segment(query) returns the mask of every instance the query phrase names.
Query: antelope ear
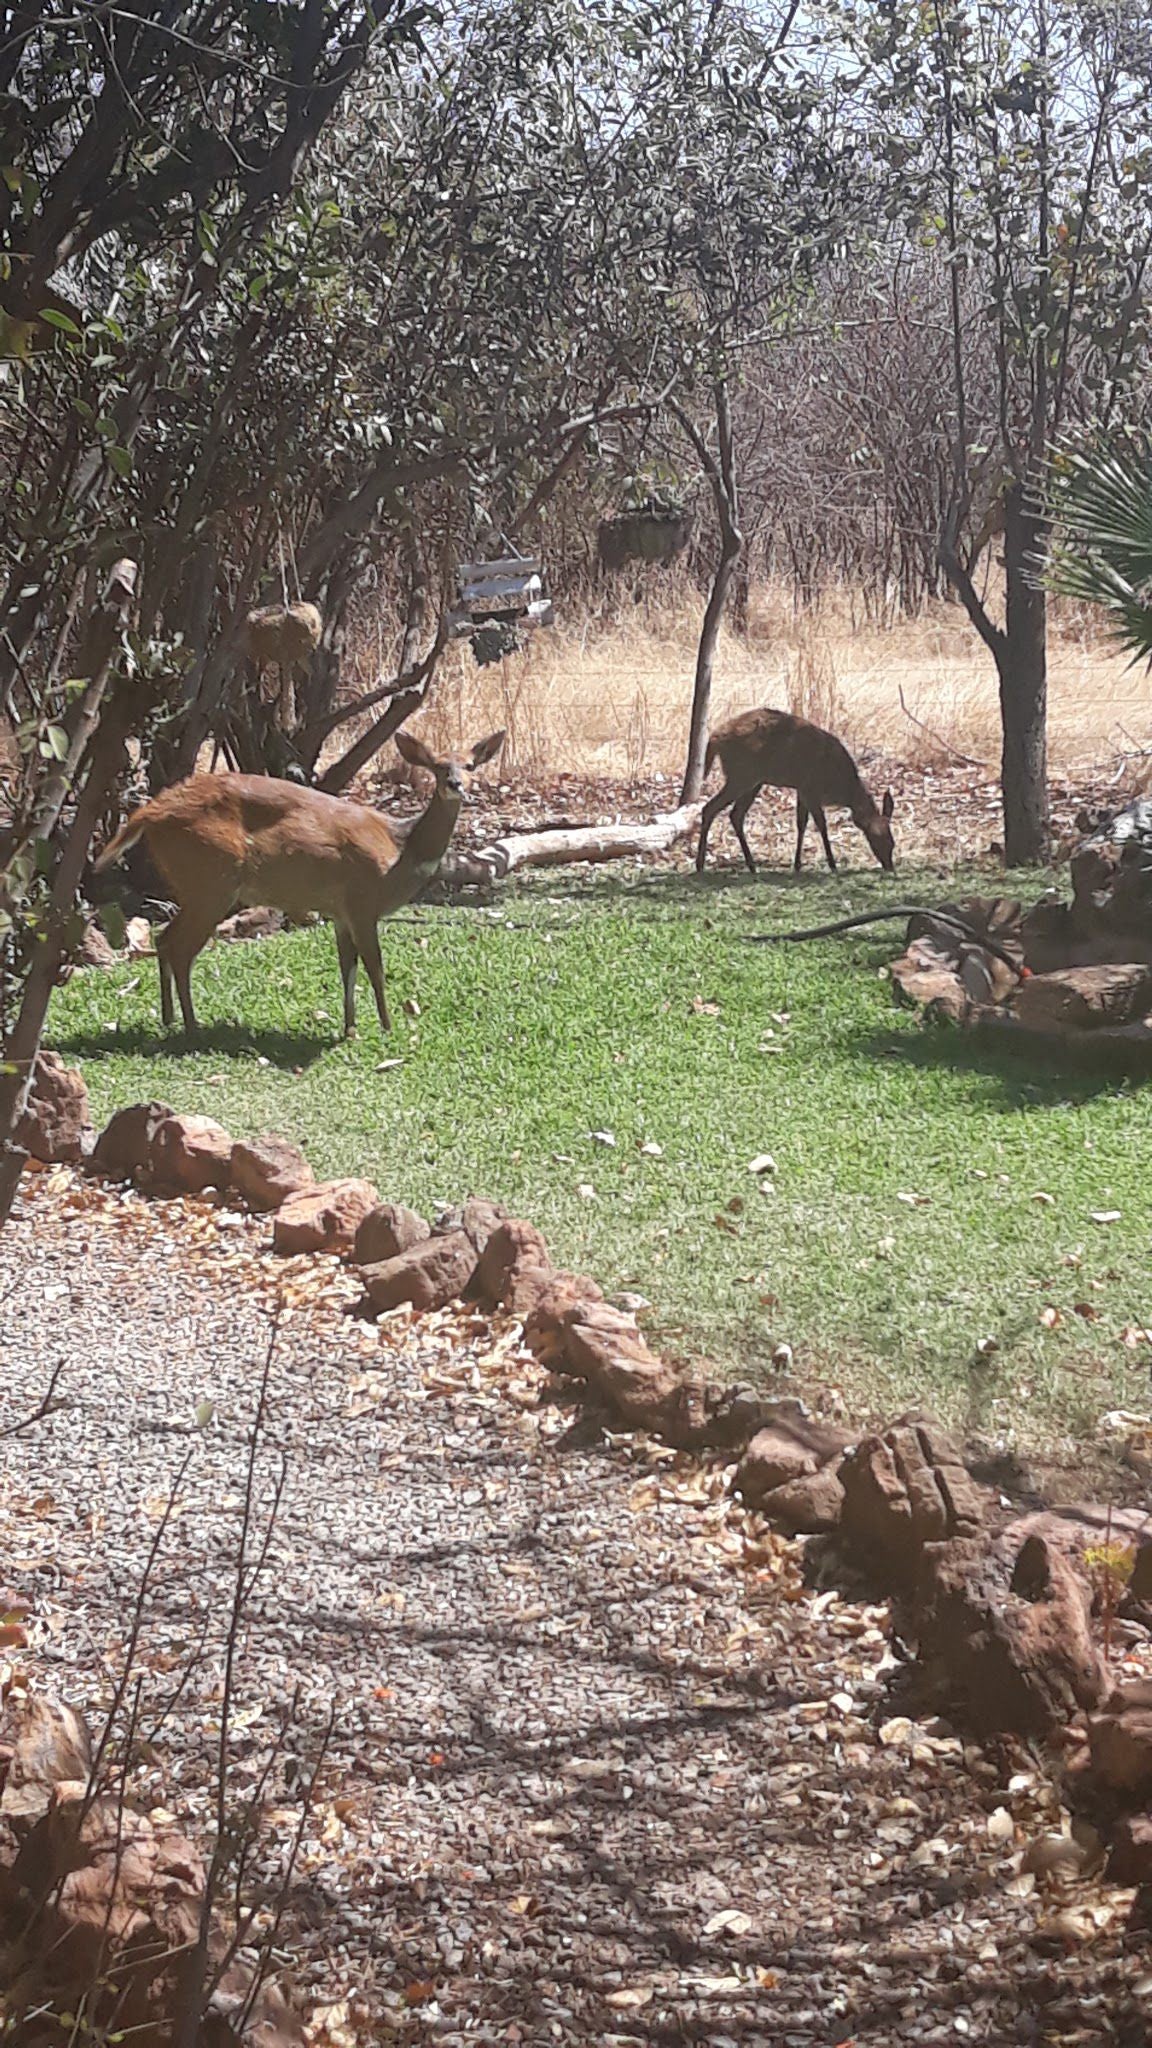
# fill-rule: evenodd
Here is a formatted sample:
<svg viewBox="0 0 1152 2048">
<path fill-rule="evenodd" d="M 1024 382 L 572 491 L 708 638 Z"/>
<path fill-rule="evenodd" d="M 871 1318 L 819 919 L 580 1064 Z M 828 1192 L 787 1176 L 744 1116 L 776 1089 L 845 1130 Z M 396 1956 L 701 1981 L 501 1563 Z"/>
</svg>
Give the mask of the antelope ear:
<svg viewBox="0 0 1152 2048">
<path fill-rule="evenodd" d="M 496 756 L 504 745 L 507 735 L 505 730 L 501 730 L 476 743 L 472 750 L 469 764 L 472 769 L 476 769 Z"/>
<path fill-rule="evenodd" d="M 415 735 L 400 731 L 395 736 L 395 742 L 398 750 L 404 759 L 411 765 L 421 767 L 431 772 L 435 772 L 437 765 L 435 758 L 424 743 Z"/>
<path fill-rule="evenodd" d="M 894 799 L 890 789 L 885 795 L 881 806 L 882 814 L 886 819 L 891 819 L 894 811 Z"/>
</svg>

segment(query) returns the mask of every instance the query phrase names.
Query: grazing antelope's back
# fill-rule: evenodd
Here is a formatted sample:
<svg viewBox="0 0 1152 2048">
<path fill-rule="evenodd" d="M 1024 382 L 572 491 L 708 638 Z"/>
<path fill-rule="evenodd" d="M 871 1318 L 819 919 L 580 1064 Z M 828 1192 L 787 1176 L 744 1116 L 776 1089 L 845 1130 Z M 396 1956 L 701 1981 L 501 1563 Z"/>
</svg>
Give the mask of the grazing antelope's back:
<svg viewBox="0 0 1152 2048">
<path fill-rule="evenodd" d="M 788 712 L 764 706 L 742 713 L 713 731 L 706 752 L 706 771 L 719 758 L 725 776 L 723 789 L 704 806 L 696 868 L 703 869 L 708 833 L 715 818 L 728 808 L 748 866 L 756 870 L 743 830 L 744 819 L 758 791 L 766 785 L 797 791 L 798 844 L 794 866 L 799 869 L 805 830 L 811 815 L 820 831 L 830 867 L 835 868 L 824 812 L 827 805 L 846 807 L 883 867 L 892 868 L 894 851 L 890 820 L 894 806 L 890 792 L 879 807 L 864 783 L 848 748 L 833 734 Z"/>
<path fill-rule="evenodd" d="M 852 756 L 836 735 L 785 711 L 765 707 L 742 713 L 715 730 L 709 741 L 708 759 L 720 758 L 727 781 L 794 789 L 818 795 L 823 803 L 853 808 L 862 798 L 869 800 Z"/>
</svg>

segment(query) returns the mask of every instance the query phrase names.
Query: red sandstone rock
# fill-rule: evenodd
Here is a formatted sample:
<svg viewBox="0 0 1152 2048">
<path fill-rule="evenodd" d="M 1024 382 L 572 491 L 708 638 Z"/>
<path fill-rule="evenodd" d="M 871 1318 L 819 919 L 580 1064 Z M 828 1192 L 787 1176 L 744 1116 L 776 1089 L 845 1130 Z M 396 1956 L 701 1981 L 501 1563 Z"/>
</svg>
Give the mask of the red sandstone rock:
<svg viewBox="0 0 1152 2048">
<path fill-rule="evenodd" d="M 171 1115 L 158 1125 L 153 1136 L 147 1170 L 150 1183 L 158 1189 L 194 1193 L 213 1187 L 221 1188 L 228 1184 L 233 1146 L 232 1136 L 211 1118 L 191 1115 Z"/>
<path fill-rule="evenodd" d="M 586 1303 L 603 1301 L 602 1291 L 593 1280 L 563 1270 L 554 1272 L 524 1321 L 524 1343 L 548 1369 L 564 1370 L 558 1362 L 563 1355 L 569 1318 L 574 1309 Z"/>
<path fill-rule="evenodd" d="M 762 1512 L 787 1534 L 825 1534 L 833 1532 L 839 1525 L 844 1499 L 844 1490 L 837 1471 L 836 1461 L 831 1461 L 822 1467 L 779 1486 L 761 1498 L 759 1504 Z"/>
<path fill-rule="evenodd" d="M 37 1057 L 26 1108 L 15 1135 L 17 1144 L 32 1157 L 46 1163 L 78 1161 L 84 1153 L 84 1135 L 89 1125 L 89 1107 L 86 1086 L 78 1070 L 67 1067 L 59 1053 L 42 1050 Z"/>
<path fill-rule="evenodd" d="M 1152 1813 L 1142 1811 L 1121 1817 L 1113 1830 L 1106 1874 L 1113 1883 L 1123 1886 L 1146 1886 L 1152 1882 Z"/>
<path fill-rule="evenodd" d="M 887 1569 L 897 1581 L 912 1582 L 923 1545 L 971 1534 L 982 1525 L 983 1499 L 946 1435 L 930 1418 L 908 1416 L 883 1434 L 866 1437 L 846 1456 L 839 1472 L 845 1495 L 841 1524 L 845 1535 Z"/>
<path fill-rule="evenodd" d="M 0 1802 L 0 1944 L 4 1957 L 5 2024 L 20 2041 L 49 2041 L 60 2031 L 60 2014 L 82 2012 L 92 2038 L 129 2037 L 136 2048 L 169 2048 L 187 1997 L 187 1963 L 200 1934 L 206 1875 L 199 1853 L 185 1837 L 137 1812 L 123 1799 L 89 1796 L 91 1748 L 86 1729 L 71 1710 L 34 1697 L 16 1728 L 4 1800 Z M 275 1990 L 268 1998 L 252 1981 L 251 1966 L 230 1965 L 221 1983 L 221 2005 L 193 2023 L 189 2039 L 195 2048 L 239 2048 L 226 2014 L 241 2010 L 249 1990 L 256 1999 L 251 2036 L 270 2048 L 287 2048 L 304 2040 L 298 2018 Z M 210 1964 L 225 1958 L 226 1932 L 210 1927 Z"/>
<path fill-rule="evenodd" d="M 923 1657 L 933 1662 L 962 1702 L 967 1718 L 980 1732 L 1048 1736 L 1062 1730 L 1079 1709 L 1096 1705 L 1106 1689 L 1106 1674 L 1091 1626 L 1092 1587 L 1065 1555 L 1036 1532 L 1023 1538 L 1010 1528 L 994 1541 L 969 1537 L 925 1547 L 911 1620 Z"/>
<path fill-rule="evenodd" d="M 361 1268 L 361 1277 L 373 1308 L 380 1313 L 408 1303 L 420 1311 L 442 1307 L 460 1296 L 467 1287 L 476 1266 L 476 1251 L 470 1238 L 461 1230 L 432 1236 L 394 1257 Z"/>
<path fill-rule="evenodd" d="M 278 1209 L 289 1197 L 315 1185 L 315 1174 L 300 1149 L 281 1137 L 269 1134 L 250 1141 L 236 1141 L 232 1148 L 230 1163 L 230 1183 L 253 1209 L 262 1212 Z"/>
<path fill-rule="evenodd" d="M 807 1476 L 843 1452 L 846 1441 L 844 1434 L 806 1417 L 794 1403 L 792 1412 L 775 1413 L 754 1435 L 748 1445 L 736 1476 L 735 1489 L 749 1505 L 758 1505 L 766 1494 Z"/>
<path fill-rule="evenodd" d="M 483 1253 L 490 1237 L 507 1219 L 507 1211 L 500 1205 L 479 1197 L 469 1197 L 462 1206 L 445 1211 L 436 1224 L 434 1234 L 446 1234 L 461 1230 L 467 1235 L 478 1257 Z"/>
<path fill-rule="evenodd" d="M 128 1105 L 114 1114 L 97 1138 L 90 1162 L 92 1169 L 115 1179 L 129 1178 L 147 1168 L 151 1159 L 153 1141 L 159 1126 L 175 1114 L 169 1106 L 155 1101 Z"/>
<path fill-rule="evenodd" d="M 583 1379 L 631 1426 L 658 1429 L 675 1403 L 681 1379 L 672 1364 L 651 1352 L 632 1317 L 602 1301 L 578 1300 L 565 1317 L 563 1349 L 559 1359 L 552 1361 L 554 1369 Z"/>
<path fill-rule="evenodd" d="M 1138 1681 L 1116 1688 L 1105 1701 L 1103 1712 L 1089 1717 L 1088 1732 L 1091 1776 L 1097 1783 L 1128 1798 L 1152 1796 L 1152 1681 Z"/>
<path fill-rule="evenodd" d="M 432 1228 L 422 1216 L 403 1205 L 382 1203 L 373 1207 L 364 1218 L 357 1231 L 353 1248 L 353 1258 L 358 1265 L 375 1265 L 395 1258 L 428 1239 Z"/>
<path fill-rule="evenodd" d="M 521 1319 L 536 1307 L 555 1274 L 543 1236 L 532 1224 L 518 1219 L 508 1219 L 500 1224 L 488 1238 L 474 1275 L 471 1290 L 480 1302 L 489 1308 L 501 1307 Z"/>
<path fill-rule="evenodd" d="M 273 1226 L 273 1244 L 275 1251 L 287 1256 L 308 1252 L 349 1253 L 359 1224 L 378 1201 L 377 1189 L 368 1181 L 353 1178 L 320 1183 L 287 1198 L 275 1215 Z"/>
</svg>

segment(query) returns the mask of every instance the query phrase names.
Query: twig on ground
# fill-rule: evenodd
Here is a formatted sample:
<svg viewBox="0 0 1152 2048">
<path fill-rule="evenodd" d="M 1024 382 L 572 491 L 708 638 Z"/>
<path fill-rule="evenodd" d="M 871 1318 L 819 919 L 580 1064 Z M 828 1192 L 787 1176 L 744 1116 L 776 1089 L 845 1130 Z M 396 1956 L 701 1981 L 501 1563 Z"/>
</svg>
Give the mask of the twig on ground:
<svg viewBox="0 0 1152 2048">
<path fill-rule="evenodd" d="M 6 1438 L 21 1433 L 52 1414 L 70 1405 L 67 1399 L 55 1400 L 54 1395 L 56 1387 L 64 1370 L 65 1360 L 60 1360 L 55 1367 L 42 1400 L 33 1412 L 14 1423 L 0 1428 L 0 1438 Z"/>
</svg>

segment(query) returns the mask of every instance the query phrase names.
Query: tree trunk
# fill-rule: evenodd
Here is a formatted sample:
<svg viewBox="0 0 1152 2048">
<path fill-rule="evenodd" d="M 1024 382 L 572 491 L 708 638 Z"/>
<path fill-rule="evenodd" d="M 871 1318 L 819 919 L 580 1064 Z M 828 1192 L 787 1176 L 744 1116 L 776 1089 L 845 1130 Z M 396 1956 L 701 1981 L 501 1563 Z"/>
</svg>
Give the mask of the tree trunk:
<svg viewBox="0 0 1152 2048">
<path fill-rule="evenodd" d="M 1046 593 L 1036 578 L 1046 547 L 1047 527 L 1034 494 L 1026 480 L 1013 482 L 1004 496 L 1004 550 L 1006 577 L 1006 630 L 998 661 L 1002 731 L 1002 791 L 1007 866 L 1039 865 L 1048 858 L 1050 843 L 1046 735 L 1047 701 L 1046 633 Z"/>
<path fill-rule="evenodd" d="M 720 378 L 713 388 L 718 447 L 716 455 L 681 407 L 672 407 L 704 463 L 712 492 L 720 533 L 720 555 L 703 621 L 698 649 L 685 773 L 680 795 L 681 805 L 697 802 L 703 786 L 715 652 L 729 588 L 743 549 L 743 536 L 738 523 L 738 501 L 729 392 L 726 381 Z"/>
<path fill-rule="evenodd" d="M 695 803 L 699 798 L 703 787 L 706 751 L 710 725 L 710 710 L 715 652 L 728 591 L 740 550 L 731 553 L 724 544 L 701 630 L 695 675 L 686 766 L 680 796 L 681 804 Z"/>
</svg>

